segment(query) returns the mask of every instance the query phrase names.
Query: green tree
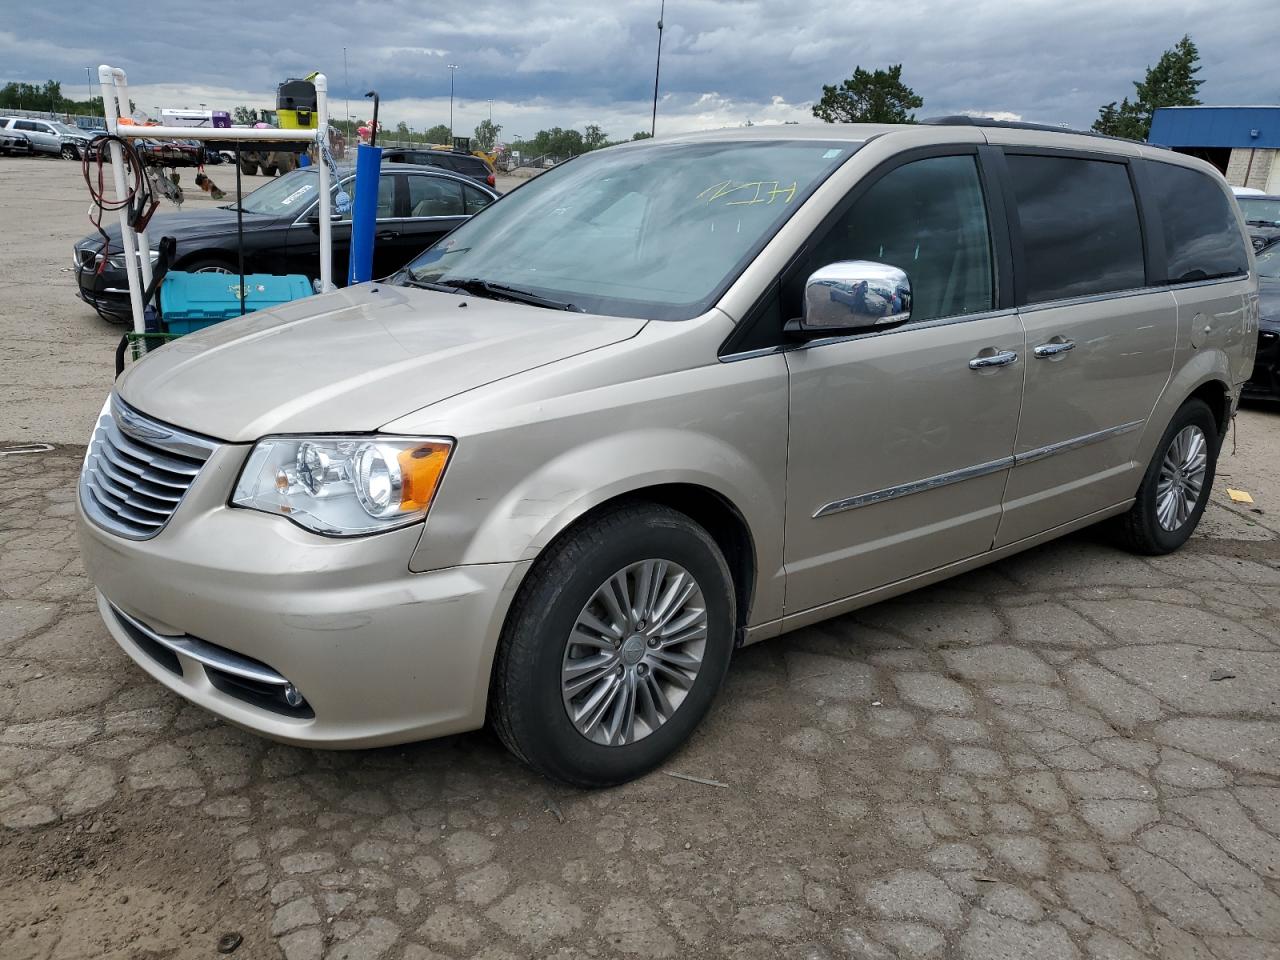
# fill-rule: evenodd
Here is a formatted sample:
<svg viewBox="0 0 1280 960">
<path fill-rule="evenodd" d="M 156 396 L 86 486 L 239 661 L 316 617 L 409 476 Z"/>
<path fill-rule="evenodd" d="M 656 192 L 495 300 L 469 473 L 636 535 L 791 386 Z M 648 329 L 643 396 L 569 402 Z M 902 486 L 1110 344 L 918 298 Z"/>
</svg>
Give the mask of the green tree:
<svg viewBox="0 0 1280 960">
<path fill-rule="evenodd" d="M 232 112 L 233 123 L 251 126 L 261 121 L 261 116 L 256 108 L 252 108 L 242 105 L 237 105 Z"/>
<path fill-rule="evenodd" d="M 400 121 L 396 127 L 397 134 L 402 138 L 408 138 L 410 131 L 408 124 L 404 121 Z"/>
<path fill-rule="evenodd" d="M 487 153 L 492 152 L 496 146 L 498 135 L 503 127 L 499 124 L 495 124 L 490 119 L 484 119 L 474 129 L 474 146 Z"/>
<path fill-rule="evenodd" d="M 653 134 L 647 131 L 637 131 L 632 135 L 631 140 L 635 141 L 652 138 Z"/>
<path fill-rule="evenodd" d="M 1200 70 L 1198 49 L 1189 36 L 1185 35 L 1174 47 L 1165 51 L 1154 66 L 1148 68 L 1143 81 L 1135 81 L 1135 99 L 1131 102 L 1127 97 L 1118 105 L 1113 101 L 1100 108 L 1098 117 L 1092 126 L 1096 132 L 1140 140 L 1147 138 L 1155 109 L 1168 106 L 1194 106 L 1201 102 L 1196 95 L 1203 81 L 1194 75 Z"/>
<path fill-rule="evenodd" d="M 445 124 L 436 124 L 425 131 L 425 142 L 429 144 L 443 144 L 452 145 L 452 141 L 450 128 Z"/>
<path fill-rule="evenodd" d="M 856 66 L 853 75 L 838 85 L 824 85 L 821 99 L 812 109 L 814 116 L 829 123 L 846 122 L 909 123 L 915 120 L 914 114 L 908 111 L 921 108 L 925 101 L 901 81 L 902 63 L 884 70 L 876 69 L 873 73 Z"/>
<path fill-rule="evenodd" d="M 590 124 L 585 127 L 585 132 L 583 138 L 583 144 L 587 150 L 593 150 L 608 145 L 608 136 L 597 124 Z"/>
</svg>

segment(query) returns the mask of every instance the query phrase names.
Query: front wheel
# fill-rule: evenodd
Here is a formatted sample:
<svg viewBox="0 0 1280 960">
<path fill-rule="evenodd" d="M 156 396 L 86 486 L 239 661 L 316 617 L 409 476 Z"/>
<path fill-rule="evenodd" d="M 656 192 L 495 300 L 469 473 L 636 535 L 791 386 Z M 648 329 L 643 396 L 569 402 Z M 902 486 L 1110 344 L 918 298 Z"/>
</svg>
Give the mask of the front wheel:
<svg viewBox="0 0 1280 960">
<path fill-rule="evenodd" d="M 1214 478 L 1221 439 L 1217 423 L 1209 407 L 1200 399 L 1189 399 L 1177 411 L 1168 426 L 1145 473 L 1134 503 L 1127 513 L 1118 519 L 1118 534 L 1122 545 L 1136 553 L 1158 556 L 1178 549 L 1193 533 L 1206 507 Z"/>
<path fill-rule="evenodd" d="M 64 144 L 61 148 L 61 156 L 65 159 L 76 160 L 80 159 L 80 151 L 74 144 Z"/>
<path fill-rule="evenodd" d="M 542 774 L 579 786 L 600 787 L 624 782 L 650 771 L 683 744 L 710 707 L 727 671 L 733 644 L 736 598 L 727 564 L 713 538 L 686 515 L 659 505 L 633 504 L 591 519 L 558 543 L 535 565 L 512 607 L 495 662 L 490 701 L 490 722 L 512 752 Z"/>
</svg>

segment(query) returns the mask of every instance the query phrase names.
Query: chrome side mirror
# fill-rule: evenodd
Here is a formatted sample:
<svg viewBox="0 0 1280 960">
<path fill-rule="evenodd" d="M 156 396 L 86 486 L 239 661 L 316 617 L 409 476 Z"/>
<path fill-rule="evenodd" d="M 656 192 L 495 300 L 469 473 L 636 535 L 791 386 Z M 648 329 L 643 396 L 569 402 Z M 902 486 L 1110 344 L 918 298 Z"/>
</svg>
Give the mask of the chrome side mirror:
<svg viewBox="0 0 1280 960">
<path fill-rule="evenodd" d="M 841 261 L 824 266 L 811 274 L 805 284 L 803 314 L 799 327 L 801 331 L 820 335 L 855 331 L 908 321 L 911 310 L 911 285 L 906 273 L 899 268 L 871 261 Z"/>
</svg>

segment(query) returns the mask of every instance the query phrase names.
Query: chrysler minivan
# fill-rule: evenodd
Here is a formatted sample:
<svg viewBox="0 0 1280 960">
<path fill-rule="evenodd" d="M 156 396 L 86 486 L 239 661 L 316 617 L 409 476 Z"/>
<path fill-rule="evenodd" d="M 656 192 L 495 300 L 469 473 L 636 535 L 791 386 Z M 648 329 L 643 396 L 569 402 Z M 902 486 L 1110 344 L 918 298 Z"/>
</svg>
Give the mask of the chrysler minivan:
<svg viewBox="0 0 1280 960">
<path fill-rule="evenodd" d="M 652 770 L 686 739 L 711 706 L 734 650 L 960 573 L 1104 520 L 1127 548 L 1151 555 L 1178 549 L 1195 529 L 1208 499 L 1222 438 L 1250 373 L 1257 336 L 1257 280 L 1244 226 L 1224 180 L 1206 163 L 1138 143 L 994 122 L 954 120 L 933 125 L 764 126 L 625 144 L 570 160 L 503 197 L 387 279 L 296 302 L 171 342 L 128 370 L 104 406 L 85 458 L 78 499 L 84 560 L 111 636 L 153 678 L 232 723 L 291 744 L 344 749 L 402 742 L 491 726 L 518 757 L 548 776 L 588 787 L 616 783 Z"/>
</svg>

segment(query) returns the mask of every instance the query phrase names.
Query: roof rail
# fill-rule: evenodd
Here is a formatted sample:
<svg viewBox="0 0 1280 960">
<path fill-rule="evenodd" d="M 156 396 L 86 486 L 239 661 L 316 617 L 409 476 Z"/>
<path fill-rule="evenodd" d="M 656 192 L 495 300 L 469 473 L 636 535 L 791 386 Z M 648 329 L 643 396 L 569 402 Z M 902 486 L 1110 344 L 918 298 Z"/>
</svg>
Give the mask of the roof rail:
<svg viewBox="0 0 1280 960">
<path fill-rule="evenodd" d="M 1076 135 L 1153 146 L 1145 141 L 1109 135 L 1090 130 L 1084 130 L 1035 122 L 999 120 L 991 117 L 963 115 L 949 115 L 925 119 L 919 122 L 928 125 L 951 126 L 970 126 L 1051 132 Z"/>
</svg>

